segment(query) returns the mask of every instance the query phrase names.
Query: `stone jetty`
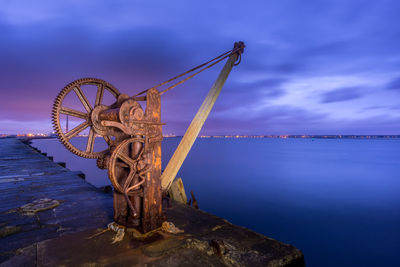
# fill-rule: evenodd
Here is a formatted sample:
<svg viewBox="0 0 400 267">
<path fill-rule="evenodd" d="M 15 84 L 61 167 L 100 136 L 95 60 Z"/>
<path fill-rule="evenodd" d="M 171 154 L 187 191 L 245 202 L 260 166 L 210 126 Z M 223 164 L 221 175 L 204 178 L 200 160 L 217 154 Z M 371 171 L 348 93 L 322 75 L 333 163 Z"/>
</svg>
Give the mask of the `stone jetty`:
<svg viewBox="0 0 400 267">
<path fill-rule="evenodd" d="M 144 235 L 130 229 L 119 228 L 113 224 L 113 206 L 112 195 L 91 185 L 82 179 L 83 175 L 69 170 L 64 165 L 53 162 L 51 156 L 46 155 L 15 138 L 0 139 L 0 266 L 272 266 L 304 266 L 304 258 L 302 253 L 292 246 L 267 237 L 245 228 L 234 225 L 223 219 L 180 203 L 170 200 L 165 206 L 167 221 L 162 228 Z"/>
</svg>

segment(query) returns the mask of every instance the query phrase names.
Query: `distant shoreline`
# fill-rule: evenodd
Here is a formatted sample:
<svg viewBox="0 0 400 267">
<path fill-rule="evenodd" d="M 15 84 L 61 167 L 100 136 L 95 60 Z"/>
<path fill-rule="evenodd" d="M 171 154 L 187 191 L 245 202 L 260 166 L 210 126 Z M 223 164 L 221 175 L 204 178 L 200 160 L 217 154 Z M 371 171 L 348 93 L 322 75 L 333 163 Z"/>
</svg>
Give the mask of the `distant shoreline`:
<svg viewBox="0 0 400 267">
<path fill-rule="evenodd" d="M 400 135 L 253 135 L 255 136 L 249 135 L 242 136 L 238 135 L 234 135 L 234 136 L 229 135 L 227 136 L 198 136 L 201 138 L 280 138 L 285 139 L 289 138 L 316 139 L 393 139 L 400 138 Z"/>
<path fill-rule="evenodd" d="M 198 138 L 276 138 L 285 139 L 289 138 L 304 139 L 396 139 L 400 138 L 400 135 L 202 135 Z M 50 139 L 57 138 L 57 136 L 51 135 L 46 136 L 42 135 L 10 135 L 0 134 L 0 138 L 8 138 L 31 139 Z M 180 138 L 183 136 L 177 135 L 164 135 L 163 138 Z M 81 137 L 88 137 L 86 136 L 78 136 Z"/>
</svg>

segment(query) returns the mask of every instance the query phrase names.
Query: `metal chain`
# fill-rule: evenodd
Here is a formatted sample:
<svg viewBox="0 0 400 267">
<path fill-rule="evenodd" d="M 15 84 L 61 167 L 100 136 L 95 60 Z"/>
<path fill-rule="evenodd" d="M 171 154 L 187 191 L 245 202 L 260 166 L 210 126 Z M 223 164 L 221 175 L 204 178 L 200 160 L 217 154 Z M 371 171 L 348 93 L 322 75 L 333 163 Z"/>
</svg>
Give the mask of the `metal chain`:
<svg viewBox="0 0 400 267">
<path fill-rule="evenodd" d="M 153 88 L 157 88 L 170 82 L 177 79 L 198 69 L 202 67 L 204 67 L 205 68 L 201 69 L 193 74 L 182 80 L 174 84 L 160 92 L 160 96 L 161 95 L 170 90 L 183 83 L 197 75 L 207 69 L 210 68 L 223 60 L 228 57 L 238 52 L 241 54 L 240 51 L 244 48 L 240 47 L 237 47 L 224 53 L 216 57 L 187 71 L 174 77 L 155 86 L 145 90 L 135 95 L 135 97 L 141 95 L 145 93 L 149 90 Z M 236 64 L 236 65 L 240 63 L 240 62 Z M 211 64 L 209 63 L 214 62 Z"/>
</svg>

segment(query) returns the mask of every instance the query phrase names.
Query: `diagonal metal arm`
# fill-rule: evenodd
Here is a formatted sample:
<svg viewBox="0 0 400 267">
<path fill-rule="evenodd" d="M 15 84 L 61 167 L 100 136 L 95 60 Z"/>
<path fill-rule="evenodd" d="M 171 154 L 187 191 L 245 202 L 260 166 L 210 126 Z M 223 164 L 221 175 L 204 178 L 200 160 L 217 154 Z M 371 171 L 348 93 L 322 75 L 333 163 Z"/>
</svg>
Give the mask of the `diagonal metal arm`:
<svg viewBox="0 0 400 267">
<path fill-rule="evenodd" d="M 99 84 L 98 87 L 97 93 L 96 95 L 95 106 L 100 105 L 102 101 L 104 92 L 104 86 L 103 84 Z"/>
<path fill-rule="evenodd" d="M 76 85 L 73 89 L 77 95 L 79 99 L 88 113 L 90 113 L 92 109 L 90 104 L 79 85 Z"/>
<path fill-rule="evenodd" d="M 212 108 L 217 99 L 224 84 L 226 80 L 238 57 L 237 53 L 231 55 L 223 68 L 216 81 L 213 85 L 191 123 L 182 139 L 161 176 L 161 185 L 163 190 L 168 190 L 191 148 L 199 133 Z"/>
<path fill-rule="evenodd" d="M 65 138 L 68 140 L 75 136 L 84 130 L 88 127 L 89 127 L 89 123 L 86 121 L 76 126 L 76 127 L 65 134 Z"/>
<path fill-rule="evenodd" d="M 62 114 L 69 115 L 86 120 L 88 119 L 89 115 L 86 113 L 80 112 L 80 111 L 65 107 L 61 107 L 60 109 L 60 113 Z"/>
</svg>

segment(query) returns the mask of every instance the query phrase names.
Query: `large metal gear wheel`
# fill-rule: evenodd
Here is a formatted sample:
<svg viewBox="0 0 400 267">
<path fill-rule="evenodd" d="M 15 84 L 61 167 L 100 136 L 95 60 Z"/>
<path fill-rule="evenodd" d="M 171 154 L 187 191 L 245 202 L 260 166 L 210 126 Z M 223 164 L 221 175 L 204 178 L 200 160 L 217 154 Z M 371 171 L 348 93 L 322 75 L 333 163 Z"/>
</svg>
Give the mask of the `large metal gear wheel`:
<svg viewBox="0 0 400 267">
<path fill-rule="evenodd" d="M 148 170 L 150 166 L 140 166 L 140 161 L 144 158 L 142 158 L 144 151 L 145 139 L 140 137 L 132 138 L 125 140 L 118 145 L 113 152 L 108 163 L 108 172 L 109 178 L 112 184 L 117 191 L 121 193 L 128 193 L 132 190 L 140 188 L 138 187 L 143 184 L 145 178 L 143 176 Z M 120 183 L 116 175 L 116 167 L 119 165 L 118 162 L 122 163 L 129 169 L 129 173 L 124 185 Z M 129 156 L 131 149 L 131 145 L 138 142 L 143 145 L 138 155 L 134 159 Z M 135 175 L 139 176 L 141 180 L 138 184 L 132 184 L 133 179 Z"/>
<path fill-rule="evenodd" d="M 107 150 L 98 152 L 93 151 L 96 133 L 91 120 L 91 114 L 93 109 L 101 104 L 103 99 L 104 90 L 108 91 L 117 99 L 120 94 L 118 90 L 114 86 L 103 80 L 95 78 L 81 78 L 83 79 L 75 80 L 63 88 L 56 98 L 53 106 L 52 117 L 53 127 L 63 145 L 70 151 L 79 156 L 87 158 L 98 158 L 108 151 Z M 85 120 L 76 127 L 65 133 L 63 131 L 60 125 L 60 114 L 64 114 L 70 116 Z M 65 98 L 73 90 L 82 104 L 86 112 L 83 112 L 66 107 L 62 105 Z M 89 127 L 90 128 L 86 148 L 85 150 L 81 150 L 71 144 L 70 139 Z M 95 104 L 93 108 L 84 94 L 81 88 L 82 85 L 96 85 L 98 89 L 97 90 Z M 111 143 L 111 138 L 108 136 L 103 136 L 108 145 Z"/>
<path fill-rule="evenodd" d="M 125 140 L 115 147 L 108 162 L 108 172 L 109 178 L 116 191 L 123 195 L 132 213 L 134 218 L 138 219 L 140 211 L 140 202 L 137 198 L 143 195 L 143 186 L 145 186 L 146 178 L 146 174 L 151 171 L 152 167 L 150 164 L 146 164 L 146 158 L 147 158 L 145 145 L 146 139 L 142 137 L 134 137 Z M 121 166 L 126 172 L 127 176 L 120 172 Z M 139 147 L 134 147 L 139 144 Z M 129 198 L 133 196 L 133 199 Z"/>
</svg>

